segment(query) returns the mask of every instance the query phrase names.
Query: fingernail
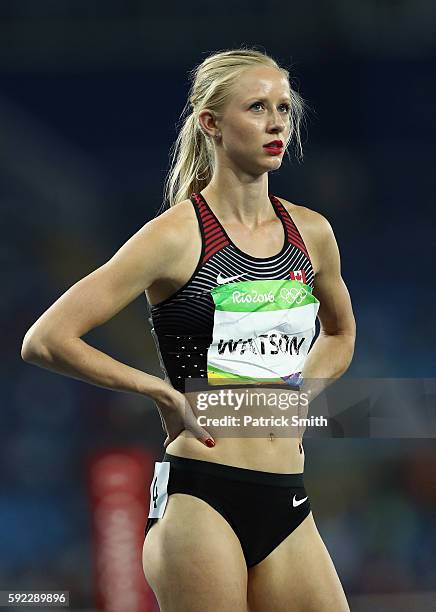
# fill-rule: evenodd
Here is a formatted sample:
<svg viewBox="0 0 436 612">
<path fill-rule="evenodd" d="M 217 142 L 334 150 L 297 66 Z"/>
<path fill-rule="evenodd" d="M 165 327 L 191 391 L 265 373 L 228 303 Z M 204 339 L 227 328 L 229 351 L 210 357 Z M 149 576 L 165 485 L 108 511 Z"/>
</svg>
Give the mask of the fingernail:
<svg viewBox="0 0 436 612">
<path fill-rule="evenodd" d="M 205 444 L 210 448 L 215 446 L 215 441 L 211 438 L 209 438 L 205 440 Z"/>
</svg>

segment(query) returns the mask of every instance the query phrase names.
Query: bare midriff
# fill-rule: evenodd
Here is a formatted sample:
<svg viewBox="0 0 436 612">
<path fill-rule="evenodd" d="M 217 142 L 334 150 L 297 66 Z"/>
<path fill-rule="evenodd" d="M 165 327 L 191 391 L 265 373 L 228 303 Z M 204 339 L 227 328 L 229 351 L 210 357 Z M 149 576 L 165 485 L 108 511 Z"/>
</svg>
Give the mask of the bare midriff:
<svg viewBox="0 0 436 612">
<path fill-rule="evenodd" d="M 304 451 L 302 443 L 304 428 L 292 426 L 287 428 L 280 424 L 270 424 L 260 427 L 243 424 L 243 415 L 251 415 L 252 407 L 242 402 L 238 411 L 222 405 L 222 414 L 235 419 L 240 419 L 240 424 L 232 426 L 214 426 L 211 421 L 200 423 L 211 435 L 215 441 L 215 445 L 212 449 L 207 447 L 190 433 L 185 430 L 172 442 L 167 446 L 166 451 L 172 455 L 260 471 L 278 473 L 304 473 Z M 263 406 L 261 412 L 258 408 L 253 419 L 261 414 L 268 421 L 273 417 L 278 420 L 283 416 L 289 419 L 294 415 L 304 417 L 308 413 L 302 411 L 301 407 L 289 407 L 285 410 Z M 190 392 L 185 395 L 196 417 L 211 418 L 208 414 L 208 410 L 199 411 L 197 401 L 199 393 Z M 268 393 L 284 393 L 278 389 L 268 389 Z M 216 406 L 212 416 L 219 414 L 221 406 Z M 250 389 L 265 392 L 265 388 Z"/>
</svg>

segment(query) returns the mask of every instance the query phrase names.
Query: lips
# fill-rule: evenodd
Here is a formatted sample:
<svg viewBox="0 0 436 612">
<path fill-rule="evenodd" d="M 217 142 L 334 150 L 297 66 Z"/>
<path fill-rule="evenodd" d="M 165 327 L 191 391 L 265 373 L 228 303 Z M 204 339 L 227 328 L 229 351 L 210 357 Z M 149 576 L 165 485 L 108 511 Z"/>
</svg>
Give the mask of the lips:
<svg viewBox="0 0 436 612">
<path fill-rule="evenodd" d="M 264 145 L 262 145 L 266 148 L 283 148 L 283 142 L 280 140 L 277 140 L 273 141 Z"/>
</svg>

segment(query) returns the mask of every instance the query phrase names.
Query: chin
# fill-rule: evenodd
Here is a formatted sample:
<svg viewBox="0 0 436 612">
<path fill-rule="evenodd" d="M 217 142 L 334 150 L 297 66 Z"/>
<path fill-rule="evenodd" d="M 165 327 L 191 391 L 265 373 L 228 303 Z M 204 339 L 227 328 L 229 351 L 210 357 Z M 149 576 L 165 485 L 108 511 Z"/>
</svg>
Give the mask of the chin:
<svg viewBox="0 0 436 612">
<path fill-rule="evenodd" d="M 271 170 L 275 170 L 281 167 L 282 163 L 282 158 L 276 157 L 278 158 L 273 158 L 268 165 L 269 169 Z"/>
</svg>

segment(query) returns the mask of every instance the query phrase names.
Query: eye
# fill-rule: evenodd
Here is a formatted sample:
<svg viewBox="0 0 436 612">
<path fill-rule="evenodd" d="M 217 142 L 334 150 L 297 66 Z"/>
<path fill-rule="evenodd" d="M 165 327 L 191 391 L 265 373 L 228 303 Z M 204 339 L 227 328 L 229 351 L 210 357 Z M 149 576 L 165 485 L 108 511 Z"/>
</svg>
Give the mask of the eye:
<svg viewBox="0 0 436 612">
<path fill-rule="evenodd" d="M 279 106 L 285 108 L 284 112 L 287 113 L 291 112 L 290 111 L 290 105 L 286 103 L 284 103 Z M 259 101 L 257 101 L 250 106 L 250 109 L 259 105 L 264 106 L 263 102 Z"/>
<path fill-rule="evenodd" d="M 263 106 L 263 103 L 259 101 L 254 103 L 250 106 L 250 109 L 256 106 L 261 105 Z"/>
</svg>

